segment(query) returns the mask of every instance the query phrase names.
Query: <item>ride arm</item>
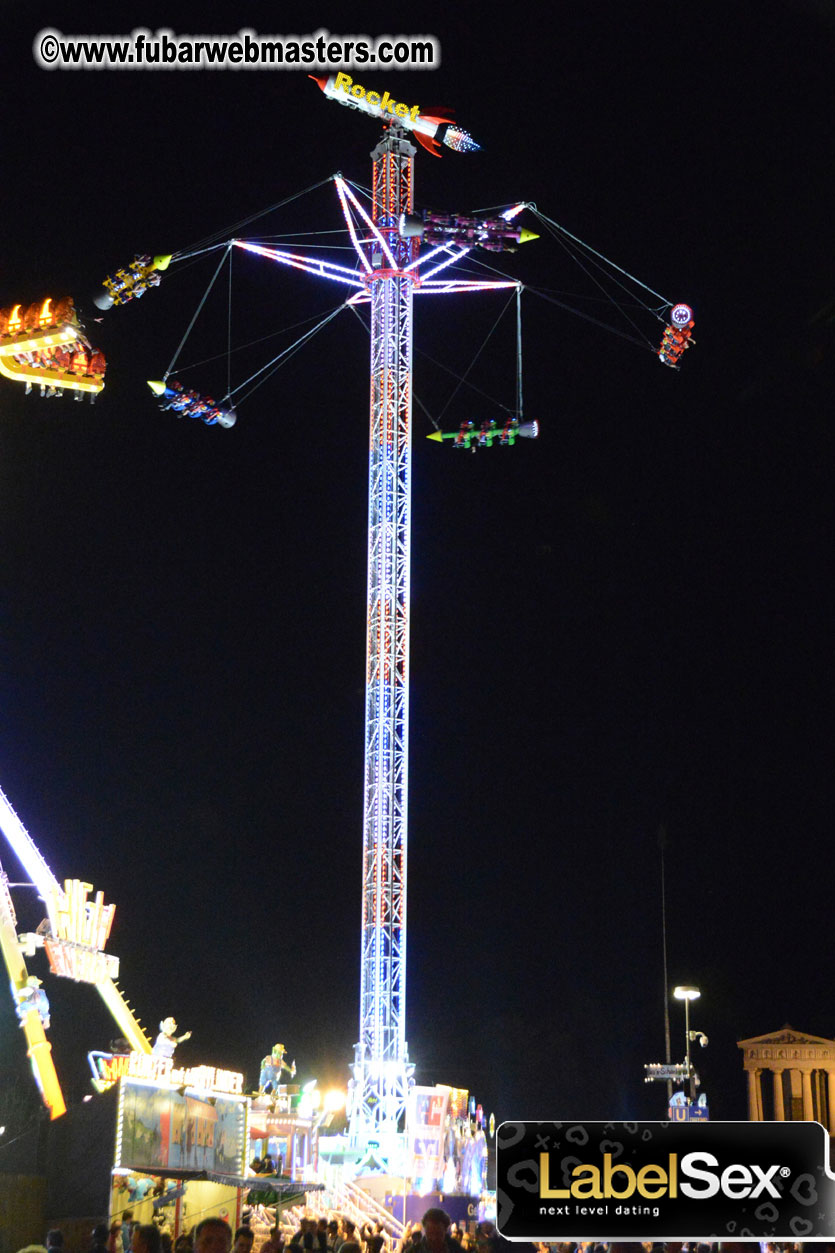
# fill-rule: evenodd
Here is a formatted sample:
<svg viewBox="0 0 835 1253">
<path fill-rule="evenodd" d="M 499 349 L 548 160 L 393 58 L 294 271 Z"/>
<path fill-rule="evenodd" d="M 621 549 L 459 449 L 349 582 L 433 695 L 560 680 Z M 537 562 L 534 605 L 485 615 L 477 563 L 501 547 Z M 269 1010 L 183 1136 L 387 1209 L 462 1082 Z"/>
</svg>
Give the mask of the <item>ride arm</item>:
<svg viewBox="0 0 835 1253">
<path fill-rule="evenodd" d="M 28 975 L 18 942 L 16 927 L 16 918 L 5 874 L 0 866 L 0 946 L 9 976 L 16 1008 L 26 1038 L 28 1053 L 37 1085 L 52 1120 L 59 1118 L 67 1111 L 51 1053 L 51 1046 L 47 1039 L 38 1009 L 33 1005 L 26 1009 L 24 992 L 27 987 Z"/>
<path fill-rule="evenodd" d="M 152 1045 L 114 980 L 108 977 L 102 977 L 95 982 L 99 993 L 124 1036 L 135 1051 L 151 1055 Z"/>
</svg>

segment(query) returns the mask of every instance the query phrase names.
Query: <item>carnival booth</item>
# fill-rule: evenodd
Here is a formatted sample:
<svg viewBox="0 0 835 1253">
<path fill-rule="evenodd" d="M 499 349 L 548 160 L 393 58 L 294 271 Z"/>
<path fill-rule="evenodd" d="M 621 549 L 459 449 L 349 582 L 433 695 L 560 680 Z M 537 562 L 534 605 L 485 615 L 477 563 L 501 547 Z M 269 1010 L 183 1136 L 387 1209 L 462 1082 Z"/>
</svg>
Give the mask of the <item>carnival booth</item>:
<svg viewBox="0 0 835 1253">
<path fill-rule="evenodd" d="M 136 1221 L 149 1222 L 160 1216 L 175 1236 L 205 1216 L 222 1216 L 233 1224 L 239 1221 L 246 1187 L 247 1120 L 248 1102 L 243 1092 L 243 1074 L 206 1066 L 180 1068 L 169 1058 L 133 1053 L 107 1061 L 103 1054 L 96 1058 L 104 1074 L 118 1072 L 114 1162 L 110 1211 L 113 1219 L 120 1219 L 126 1209 L 132 1209 Z"/>
</svg>

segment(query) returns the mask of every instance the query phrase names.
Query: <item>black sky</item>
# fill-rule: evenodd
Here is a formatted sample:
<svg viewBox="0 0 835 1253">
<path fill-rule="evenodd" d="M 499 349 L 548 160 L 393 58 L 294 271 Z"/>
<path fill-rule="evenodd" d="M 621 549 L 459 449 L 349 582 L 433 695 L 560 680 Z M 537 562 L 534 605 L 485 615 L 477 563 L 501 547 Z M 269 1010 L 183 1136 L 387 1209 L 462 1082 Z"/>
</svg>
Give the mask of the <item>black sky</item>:
<svg viewBox="0 0 835 1253">
<path fill-rule="evenodd" d="M 32 61 L 32 38 L 47 25 L 75 35 L 153 30 L 437 34 L 444 58 L 438 71 L 365 75 L 412 102 L 452 106 L 484 151 L 415 161 L 420 205 L 465 211 L 525 198 L 658 291 L 695 306 L 698 344 L 677 375 L 637 348 L 534 297 L 525 300 L 525 410 L 543 425 L 540 442 L 468 456 L 425 441 L 432 425 L 415 411 L 407 1040 L 421 1081 L 468 1085 L 498 1118 L 658 1116 L 662 1093 L 642 1085 L 642 1065 L 664 1054 L 659 825 L 666 825 L 669 982 L 695 981 L 704 991 L 693 1021 L 711 1037 L 700 1066 L 715 1117 L 745 1116 L 739 1039 L 784 1025 L 832 1037 L 830 925 L 832 885 L 832 402 L 835 281 L 831 242 L 833 9 L 821 4 L 527 6 L 523 15 L 472 7 L 413 13 L 220 4 L 149 3 L 139 6 L 29 4 L 4 14 L 0 304 L 70 292 L 89 318 L 100 279 L 138 252 L 180 251 L 337 171 L 367 185 L 376 123 L 327 102 L 301 72 L 41 72 Z M 27 396 L 5 379 L 0 392 L 1 784 L 58 877 L 84 877 L 118 904 L 111 946 L 123 963 L 120 981 L 150 1032 L 170 1012 L 194 1035 L 181 1056 L 250 1071 L 274 1040 L 284 1041 L 303 1075 L 344 1082 L 358 1025 L 365 597 L 367 338 L 354 318 L 344 314 L 244 405 L 230 433 L 158 412 L 143 382 L 164 372 L 212 272 L 213 261 L 172 269 L 161 288 L 87 329 L 109 358 L 108 386 L 96 406 Z M 338 294 L 248 258 L 239 268 L 245 332 L 268 333 L 337 304 Z M 48 982 L 60 1078 L 75 1100 L 87 1089 L 83 1053 L 114 1035 L 93 990 Z M 479 346 L 503 297 L 463 297 L 419 306 L 415 345 L 460 370 Z M 415 392 L 449 426 L 493 413 L 417 354 Z M 504 262 L 510 272 L 571 297 L 589 288 L 546 239 Z M 471 377 L 501 404 L 514 403 L 513 325 L 508 320 Z M 262 232 L 339 227 L 337 199 L 327 187 L 268 221 Z M 16 1073 L 24 1045 L 8 1001 L 0 1002 L 3 1068 Z M 206 312 L 207 339 L 225 325 L 224 296 Z M 684 1045 L 679 1007 L 672 1007 L 674 1054 Z M 16 890 L 22 922 L 40 911 Z"/>
</svg>

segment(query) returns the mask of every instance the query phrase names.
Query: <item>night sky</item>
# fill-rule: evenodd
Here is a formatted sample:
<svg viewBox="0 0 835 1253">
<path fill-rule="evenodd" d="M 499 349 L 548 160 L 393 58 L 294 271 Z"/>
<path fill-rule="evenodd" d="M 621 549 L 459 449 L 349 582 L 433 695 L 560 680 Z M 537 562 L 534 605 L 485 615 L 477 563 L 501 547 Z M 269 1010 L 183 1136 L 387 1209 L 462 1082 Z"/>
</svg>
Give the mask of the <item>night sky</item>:
<svg viewBox="0 0 835 1253">
<path fill-rule="evenodd" d="M 219 4 L 59 4 L 5 5 L 0 59 L 3 86 L 0 305 L 70 293 L 110 365 L 98 403 L 42 399 L 0 379 L 0 783 L 58 878 L 85 878 L 118 906 L 109 948 L 121 958 L 120 983 L 150 1034 L 168 1013 L 194 1035 L 177 1056 L 257 1073 L 259 1057 L 281 1040 L 304 1078 L 345 1083 L 358 1031 L 363 766 L 368 340 L 356 317 L 344 312 L 240 407 L 231 432 L 159 412 L 144 382 L 166 370 L 220 257 L 172 267 L 159 289 L 96 322 L 92 296 L 104 276 L 139 253 L 182 252 L 339 171 L 367 187 L 378 123 L 328 102 L 302 72 L 42 72 L 32 60 L 32 38 L 45 26 L 80 35 L 170 27 L 177 33 L 432 33 L 442 42 L 437 71 L 355 71 L 356 79 L 426 108 L 449 105 L 483 150 L 415 158 L 419 206 L 468 211 L 525 199 L 663 295 L 695 307 L 697 344 L 676 374 L 640 347 L 533 295 L 523 297 L 525 415 L 541 422 L 541 439 L 470 455 L 425 440 L 433 427 L 419 403 L 414 412 L 411 736 L 407 1036 L 418 1082 L 467 1086 L 497 1119 L 662 1117 L 664 1089 L 644 1084 L 642 1066 L 664 1054 L 660 825 L 666 827 L 668 981 L 702 988 L 692 1021 L 711 1041 L 696 1059 L 714 1118 L 746 1116 L 740 1039 L 784 1026 L 835 1037 L 832 986 L 832 391 L 835 357 L 832 203 L 834 14 L 830 3 L 531 5 L 400 10 Z M 506 300 L 501 293 L 416 302 L 415 395 L 447 431 L 514 405 L 514 316 L 505 316 L 469 376 L 485 398 L 437 367 L 465 372 Z M 300 333 L 286 328 L 337 307 L 341 291 L 243 254 L 234 260 L 233 343 L 288 332 L 232 357 L 233 385 Z M 55 1065 L 70 1101 L 89 1091 L 85 1053 L 118 1035 L 94 989 L 49 977 L 43 957 L 31 963 L 52 999 Z M 588 304 L 589 282 L 549 237 L 490 263 L 614 325 L 617 312 Z M 181 357 L 186 384 L 219 396 L 226 385 L 226 273 Z M 253 236 L 340 228 L 337 195 L 327 185 L 252 226 Z M 24 1044 L 8 997 L 0 998 L 0 1063 L 9 1081 L 25 1071 Z M 13 890 L 22 928 L 44 913 L 31 889 Z M 672 1002 L 673 1058 L 684 1054 L 683 1010 Z M 13 884 L 23 873 L 8 849 L 1 860 Z"/>
</svg>

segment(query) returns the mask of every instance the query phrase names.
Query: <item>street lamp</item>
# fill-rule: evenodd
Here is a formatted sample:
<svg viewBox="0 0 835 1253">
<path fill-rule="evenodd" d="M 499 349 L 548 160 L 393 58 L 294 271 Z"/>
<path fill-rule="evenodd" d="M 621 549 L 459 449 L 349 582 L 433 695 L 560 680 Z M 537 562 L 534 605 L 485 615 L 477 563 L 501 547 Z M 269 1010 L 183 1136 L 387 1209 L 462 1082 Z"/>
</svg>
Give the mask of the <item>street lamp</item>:
<svg viewBox="0 0 835 1253">
<path fill-rule="evenodd" d="M 675 999 L 684 1001 L 685 1005 L 686 1062 L 687 1073 L 689 1082 L 689 1098 L 692 1103 L 695 1096 L 695 1089 L 694 1076 L 691 1068 L 690 1049 L 691 1035 L 689 1023 L 689 1006 L 690 1002 L 699 998 L 701 994 L 698 988 L 686 985 L 678 985 L 673 990 L 673 995 Z M 698 1033 L 693 1032 L 693 1038 Z"/>
</svg>

